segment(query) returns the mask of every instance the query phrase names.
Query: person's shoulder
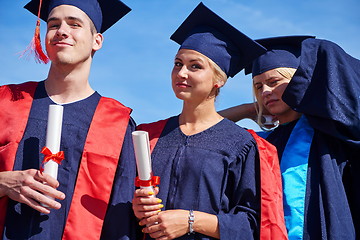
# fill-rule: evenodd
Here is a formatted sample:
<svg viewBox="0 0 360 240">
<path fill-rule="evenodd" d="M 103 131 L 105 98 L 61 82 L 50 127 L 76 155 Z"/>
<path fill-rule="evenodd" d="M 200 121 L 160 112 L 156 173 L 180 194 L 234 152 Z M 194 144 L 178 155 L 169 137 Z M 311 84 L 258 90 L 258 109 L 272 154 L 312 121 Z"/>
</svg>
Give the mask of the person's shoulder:
<svg viewBox="0 0 360 240">
<path fill-rule="evenodd" d="M 101 100 L 105 103 L 103 104 L 114 104 L 114 106 L 120 106 L 127 107 L 119 101 L 113 98 L 109 97 L 107 97 L 100 95 Z"/>
<path fill-rule="evenodd" d="M 220 126 L 217 129 L 216 136 L 214 140 L 221 148 L 228 149 L 227 151 L 232 155 L 239 155 L 239 153 L 242 155 L 250 149 L 256 147 L 256 142 L 254 138 L 246 129 L 227 119 L 223 119 Z"/>
<path fill-rule="evenodd" d="M 13 101 L 20 100 L 26 98 L 26 96 L 30 96 L 32 97 L 38 85 L 38 82 L 32 81 L 28 81 L 30 82 L 26 82 L 18 84 L 9 84 L 0 86 L 0 91 L 1 97 L 3 100 L 8 98 L 10 97 Z"/>
<path fill-rule="evenodd" d="M 169 120 L 170 119 L 174 118 L 173 117 L 169 117 L 171 118 L 162 119 L 154 122 L 146 123 L 139 124 L 137 127 L 137 130 L 142 130 L 146 131 L 150 129 L 159 128 L 164 128 L 166 124 Z"/>
<path fill-rule="evenodd" d="M 37 86 L 39 82 L 33 81 L 29 81 L 21 83 L 14 84 L 16 83 L 12 84 L 13 83 L 7 84 L 0 86 L 0 88 L 4 89 L 5 88 L 20 90 L 25 90 L 29 88 L 35 87 Z"/>
<path fill-rule="evenodd" d="M 225 118 L 222 121 L 224 128 L 224 129 L 227 133 L 228 134 L 235 136 L 237 136 L 244 137 L 248 139 L 252 139 L 252 137 L 250 133 L 244 128 L 238 125 L 232 121 Z"/>
<path fill-rule="evenodd" d="M 105 106 L 116 110 L 117 109 L 122 110 L 120 109 L 126 110 L 130 113 L 129 114 L 133 111 L 132 110 L 131 108 L 126 106 L 117 100 L 113 98 L 101 96 L 100 100 L 103 106 Z"/>
</svg>

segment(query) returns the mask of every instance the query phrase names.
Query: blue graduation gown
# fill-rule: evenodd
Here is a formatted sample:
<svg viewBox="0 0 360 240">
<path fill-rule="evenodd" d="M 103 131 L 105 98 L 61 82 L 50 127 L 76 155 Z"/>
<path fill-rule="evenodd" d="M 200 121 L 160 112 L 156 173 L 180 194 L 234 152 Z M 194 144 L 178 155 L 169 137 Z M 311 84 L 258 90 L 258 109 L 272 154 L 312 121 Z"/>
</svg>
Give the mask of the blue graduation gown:
<svg viewBox="0 0 360 240">
<path fill-rule="evenodd" d="M 76 181 L 79 165 L 90 124 L 96 108 L 101 96 L 96 92 L 89 97 L 83 100 L 63 105 L 64 107 L 64 112 L 61 143 L 60 149 L 65 152 L 65 158 L 59 166 L 58 175 L 58 180 L 60 183 L 58 190 L 66 193 L 66 199 L 59 201 L 62 206 L 60 210 L 52 210 L 50 214 L 42 214 L 23 204 L 10 200 L 8 206 L 3 239 L 61 239 L 69 210 Z M 131 133 L 135 128 L 135 124 L 131 118 L 127 128 L 119 163 L 114 181 L 113 189 L 102 231 L 102 238 L 107 239 L 135 239 L 135 218 L 132 211 L 131 204 L 134 188 L 133 180 L 135 176 L 135 165 L 134 154 L 131 137 Z M 45 145 L 47 124 L 48 104 L 54 104 L 45 92 L 44 82 L 40 82 L 36 90 L 29 117 L 25 133 L 19 145 L 14 166 L 14 170 L 23 170 L 33 168 L 38 170 L 43 157 L 40 153 L 41 148 Z M 124 218 L 118 218 L 120 214 Z"/>
<path fill-rule="evenodd" d="M 258 153 L 255 141 L 249 133 L 229 120 L 225 119 L 206 130 L 195 135 L 187 136 L 180 131 L 178 116 L 169 119 L 159 138 L 152 153 L 152 166 L 154 174 L 161 177 L 159 197 L 163 200 L 165 209 L 191 209 L 217 215 L 219 221 L 220 235 L 221 239 L 254 239 L 258 237 L 259 217 L 260 206 Z M 178 239 L 213 239 L 195 232 L 194 235 L 184 235 Z"/>
<path fill-rule="evenodd" d="M 347 54 L 337 45 L 328 41 L 316 39 L 308 39 L 303 42 L 302 47 L 300 66 L 283 94 L 283 100 L 296 111 L 303 113 L 307 120 L 305 125 L 312 129 L 313 133 L 307 158 L 306 192 L 304 198 L 303 234 L 295 238 L 289 234 L 289 239 L 357 239 L 360 235 L 360 191 L 357 185 L 360 181 L 360 164 L 359 160 L 360 152 L 360 61 Z M 289 161 L 288 157 L 294 153 L 286 153 L 290 136 L 294 134 L 297 121 L 280 126 L 270 134 L 266 139 L 277 147 L 281 163 Z M 301 139 L 292 143 L 302 144 Z M 300 139 L 300 135 L 294 137 Z"/>
</svg>

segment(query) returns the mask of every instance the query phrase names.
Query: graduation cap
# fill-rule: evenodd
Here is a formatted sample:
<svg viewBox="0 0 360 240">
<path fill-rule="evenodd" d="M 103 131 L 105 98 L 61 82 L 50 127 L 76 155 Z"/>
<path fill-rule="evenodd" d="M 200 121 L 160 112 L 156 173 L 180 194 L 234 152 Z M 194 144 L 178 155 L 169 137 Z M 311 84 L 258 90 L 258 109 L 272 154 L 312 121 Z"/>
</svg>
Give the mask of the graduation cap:
<svg viewBox="0 0 360 240">
<path fill-rule="evenodd" d="M 246 66 L 252 62 L 257 57 L 266 52 L 266 49 L 232 26 L 208 8 L 201 2 L 191 13 L 180 26 L 169 38 L 181 45 L 179 49 L 189 49 L 194 50 L 206 56 L 216 63 L 226 74 L 228 76 L 233 77 Z"/>
<path fill-rule="evenodd" d="M 52 9 L 60 5 L 69 5 L 74 6 L 78 8 L 84 12 L 92 21 L 95 27 L 98 32 L 103 33 L 124 16 L 132 10 L 122 2 L 118 0 L 32 0 L 23 7 L 25 8 L 38 17 L 35 33 L 33 41 L 34 46 L 33 47 L 40 61 L 43 61 L 42 57 L 46 60 L 47 56 L 42 52 L 39 33 L 40 29 L 40 19 L 44 20 L 46 23 L 48 16 Z"/>
<path fill-rule="evenodd" d="M 297 36 L 283 36 L 279 37 L 267 38 L 254 40 L 269 50 L 267 52 L 256 59 L 250 64 L 245 68 L 245 74 L 253 73 L 252 74 L 253 77 L 258 75 L 269 70 L 281 67 L 297 68 L 299 64 L 299 59 L 301 52 L 301 45 L 304 40 L 308 38 L 315 38 L 314 36 L 302 35 Z"/>
<path fill-rule="evenodd" d="M 94 24 L 98 32 L 103 33 L 124 16 L 132 10 L 122 2 L 118 0 L 41 0 L 42 2 L 40 10 L 40 18 L 46 22 L 49 14 L 52 9 L 60 5 L 69 5 L 74 6 L 80 9 L 87 14 Z M 38 17 L 39 8 L 40 4 L 40 0 L 33 0 L 23 7 L 25 8 Z"/>
</svg>

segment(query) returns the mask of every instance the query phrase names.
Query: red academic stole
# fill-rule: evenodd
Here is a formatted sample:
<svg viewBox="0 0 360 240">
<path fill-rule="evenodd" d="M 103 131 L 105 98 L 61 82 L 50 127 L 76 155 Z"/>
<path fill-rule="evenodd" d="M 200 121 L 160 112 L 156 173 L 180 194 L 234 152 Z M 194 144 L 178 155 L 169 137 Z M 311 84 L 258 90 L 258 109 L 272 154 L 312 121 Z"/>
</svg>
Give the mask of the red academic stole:
<svg viewBox="0 0 360 240">
<path fill-rule="evenodd" d="M 281 174 L 278 156 L 276 147 L 271 144 L 267 141 L 259 136 L 252 130 L 248 130 L 252 135 L 256 141 L 260 159 L 260 175 L 261 197 L 261 211 L 260 234 L 260 240 L 266 240 L 270 239 L 283 240 L 288 239 L 287 234 L 284 217 L 283 204 L 283 198 Z"/>
<path fill-rule="evenodd" d="M 0 135 L 0 172 L 13 170 L 17 149 L 25 131 L 29 113 L 31 108 L 33 98 L 37 84 L 36 82 L 30 82 L 19 85 L 9 85 L 0 87 L 0 104 L 1 108 L 0 115 L 0 124 L 1 128 Z M 2 236 L 5 220 L 8 200 L 7 196 L 0 198 L 0 240 Z"/>
<path fill-rule="evenodd" d="M 260 240 L 267 240 L 271 239 L 282 240 L 288 239 L 284 219 L 282 195 L 282 187 L 281 176 L 277 152 L 275 147 L 264 139 L 260 137 L 252 130 L 248 130 L 252 135 L 256 141 L 260 157 L 261 205 L 261 207 Z M 167 119 L 152 123 L 139 125 L 137 129 L 149 132 L 150 148 L 152 152 L 167 122 Z"/>
<path fill-rule="evenodd" d="M 113 99 L 102 97 L 99 102 L 92 120 L 86 140 L 73 196 L 63 235 L 63 239 L 100 239 L 101 232 L 111 192 L 120 154 L 130 115 L 131 110 Z M 0 116 L 0 126 L 5 126 L 0 133 L 0 146 L 7 145 L 0 150 L 0 171 L 7 171 L 12 170 L 18 145 L 22 138 L 27 122 L 33 97 L 37 84 L 33 82 L 19 85 L 4 86 L 0 88 L 0 96 L 1 104 L 6 112 L 1 111 Z M 0 218 L 0 233 L 2 233 L 5 219 L 5 211 L 2 211 Z M 3 197 L 1 201 L 0 209 L 6 209 L 7 203 L 7 198 Z M 83 223 L 85 218 L 86 224 Z"/>
</svg>

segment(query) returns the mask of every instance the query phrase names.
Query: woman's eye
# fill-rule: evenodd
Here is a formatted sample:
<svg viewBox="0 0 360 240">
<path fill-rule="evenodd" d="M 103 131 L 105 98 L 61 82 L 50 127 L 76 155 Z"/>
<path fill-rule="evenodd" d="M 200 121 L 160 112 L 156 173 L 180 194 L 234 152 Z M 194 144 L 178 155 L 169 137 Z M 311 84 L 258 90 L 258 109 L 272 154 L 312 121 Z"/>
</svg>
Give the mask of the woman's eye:
<svg viewBox="0 0 360 240">
<path fill-rule="evenodd" d="M 182 65 L 180 62 L 176 62 L 175 61 L 174 66 L 179 67 L 183 66 Z"/>
<path fill-rule="evenodd" d="M 194 69 L 201 69 L 202 67 L 198 64 L 193 64 L 191 67 Z"/>
<path fill-rule="evenodd" d="M 279 80 L 274 80 L 270 82 L 269 81 L 269 86 L 276 86 L 278 84 Z"/>
</svg>

